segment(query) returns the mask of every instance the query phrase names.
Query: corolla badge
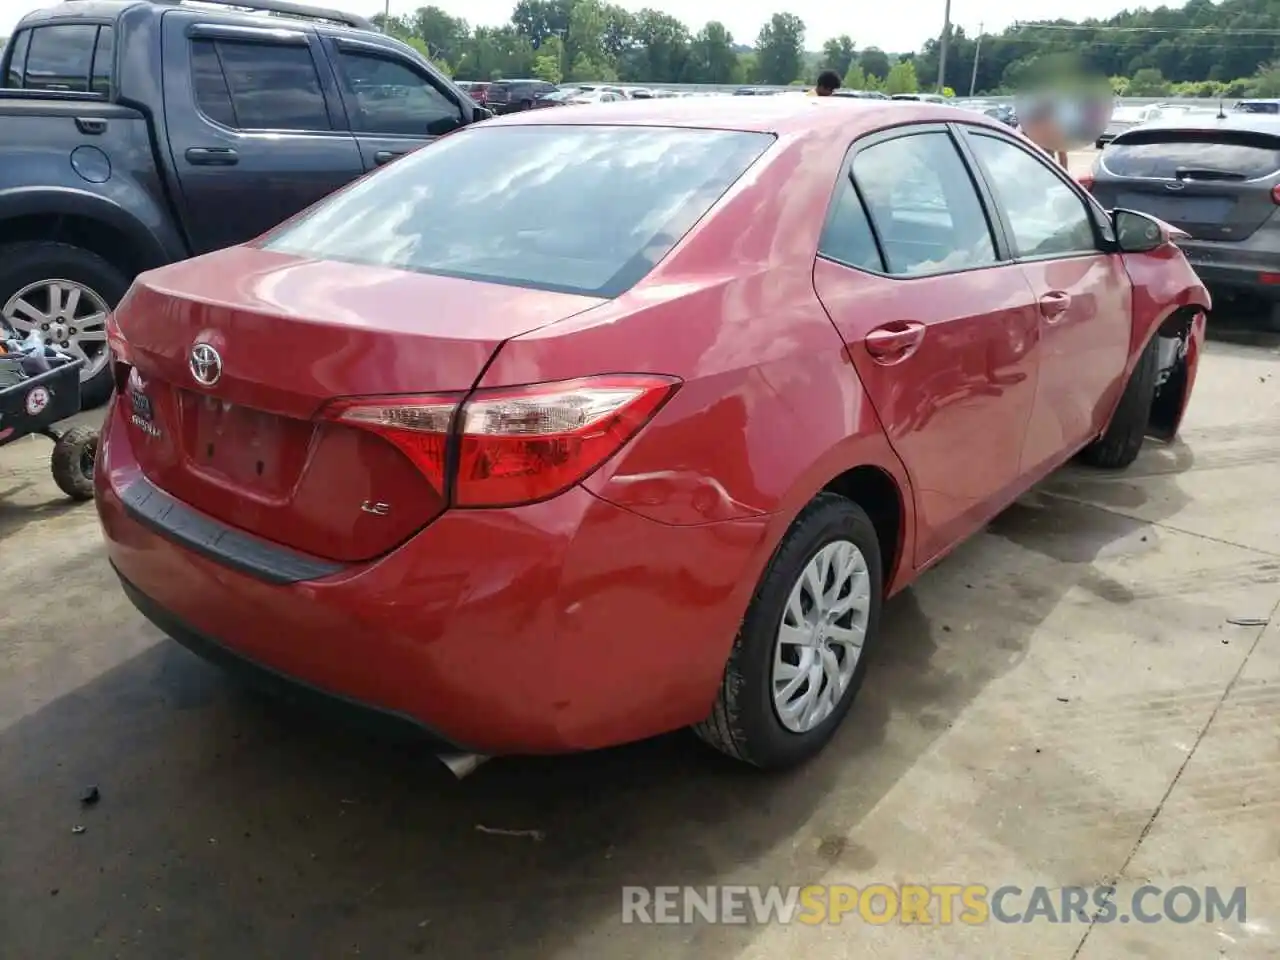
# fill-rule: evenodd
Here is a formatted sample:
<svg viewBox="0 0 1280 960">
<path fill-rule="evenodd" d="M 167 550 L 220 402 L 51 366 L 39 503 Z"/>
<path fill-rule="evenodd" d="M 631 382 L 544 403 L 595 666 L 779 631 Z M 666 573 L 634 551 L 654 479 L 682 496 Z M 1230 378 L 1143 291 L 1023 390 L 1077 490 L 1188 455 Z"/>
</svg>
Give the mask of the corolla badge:
<svg viewBox="0 0 1280 960">
<path fill-rule="evenodd" d="M 222 374 L 222 359 L 214 347 L 206 343 L 197 343 L 191 349 L 189 356 L 189 368 L 195 380 L 203 386 L 213 386 L 218 382 Z"/>
</svg>

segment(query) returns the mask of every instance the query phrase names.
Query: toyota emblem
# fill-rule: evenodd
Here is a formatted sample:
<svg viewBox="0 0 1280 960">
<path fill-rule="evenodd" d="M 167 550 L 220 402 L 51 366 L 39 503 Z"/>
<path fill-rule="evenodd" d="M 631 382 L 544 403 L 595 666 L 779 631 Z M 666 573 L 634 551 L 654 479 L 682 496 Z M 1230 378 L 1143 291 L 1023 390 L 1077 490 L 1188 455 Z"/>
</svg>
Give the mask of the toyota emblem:
<svg viewBox="0 0 1280 960">
<path fill-rule="evenodd" d="M 191 349 L 189 357 L 189 368 L 195 380 L 202 385 L 207 387 L 215 385 L 219 380 L 222 374 L 222 359 L 214 347 L 206 343 L 197 343 Z"/>
</svg>

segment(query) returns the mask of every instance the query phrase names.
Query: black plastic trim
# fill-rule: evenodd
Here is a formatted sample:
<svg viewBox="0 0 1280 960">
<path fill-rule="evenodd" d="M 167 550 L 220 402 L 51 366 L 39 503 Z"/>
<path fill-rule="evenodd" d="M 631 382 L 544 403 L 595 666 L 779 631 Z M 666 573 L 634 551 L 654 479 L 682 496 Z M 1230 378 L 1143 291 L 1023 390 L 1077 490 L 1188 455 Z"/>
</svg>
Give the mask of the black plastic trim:
<svg viewBox="0 0 1280 960">
<path fill-rule="evenodd" d="M 144 478 L 139 478 L 122 491 L 121 497 L 125 510 L 136 520 L 159 534 L 217 562 L 270 583 L 289 584 L 323 578 L 343 571 L 347 565 L 309 556 L 246 534 L 186 507 Z"/>
</svg>

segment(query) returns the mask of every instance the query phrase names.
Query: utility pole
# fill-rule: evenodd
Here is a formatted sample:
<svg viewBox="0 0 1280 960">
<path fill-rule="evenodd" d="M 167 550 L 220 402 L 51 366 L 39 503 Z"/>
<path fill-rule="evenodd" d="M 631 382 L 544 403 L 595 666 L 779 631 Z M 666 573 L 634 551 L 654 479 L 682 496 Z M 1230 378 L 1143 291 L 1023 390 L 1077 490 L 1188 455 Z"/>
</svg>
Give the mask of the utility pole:
<svg viewBox="0 0 1280 960">
<path fill-rule="evenodd" d="M 945 86 L 946 65 L 951 24 L 950 18 L 951 6 L 951 0 L 945 0 L 944 19 L 943 30 L 941 36 L 937 85 L 937 93 L 941 95 Z"/>
<path fill-rule="evenodd" d="M 976 83 L 981 47 L 983 36 L 983 25 L 980 21 L 979 32 L 976 42 L 969 94 L 970 99 L 975 96 Z"/>
</svg>

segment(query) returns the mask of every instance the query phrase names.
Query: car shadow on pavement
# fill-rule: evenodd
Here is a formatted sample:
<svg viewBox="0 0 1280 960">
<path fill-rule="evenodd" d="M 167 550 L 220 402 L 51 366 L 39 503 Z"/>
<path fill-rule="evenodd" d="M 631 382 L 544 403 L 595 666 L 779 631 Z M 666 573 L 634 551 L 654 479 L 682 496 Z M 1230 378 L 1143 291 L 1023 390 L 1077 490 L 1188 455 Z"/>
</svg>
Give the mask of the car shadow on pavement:
<svg viewBox="0 0 1280 960">
<path fill-rule="evenodd" d="M 1145 525 L 1067 499 L 1035 493 L 888 605 L 861 698 L 826 753 L 790 775 L 768 776 L 726 761 L 682 733 L 614 750 L 563 758 L 496 760 L 459 783 L 419 746 L 373 739 L 244 690 L 173 644 L 163 641 L 0 730 L 0 922 L 14 956 L 82 956 L 99 949 L 125 956 L 413 956 L 533 958 L 610 954 L 733 958 L 756 937 L 756 927 L 625 927 L 620 923 L 622 886 L 733 883 L 810 884 L 834 867 L 873 871 L 879 854 L 857 827 L 989 684 L 1023 659 L 1035 629 L 1074 585 L 1083 584 L 1106 598 L 1109 587 L 1090 572 L 1092 558 Z M 974 604 L 996 603 L 991 629 L 966 633 L 954 625 L 973 615 Z M 1146 484 L 1162 488 L 1161 503 L 1177 509 L 1176 477 L 1158 474 Z M 76 796 L 90 782 L 101 787 L 101 801 L 81 810 Z M 138 620 L 109 627 L 135 634 L 149 629 Z"/>
</svg>

